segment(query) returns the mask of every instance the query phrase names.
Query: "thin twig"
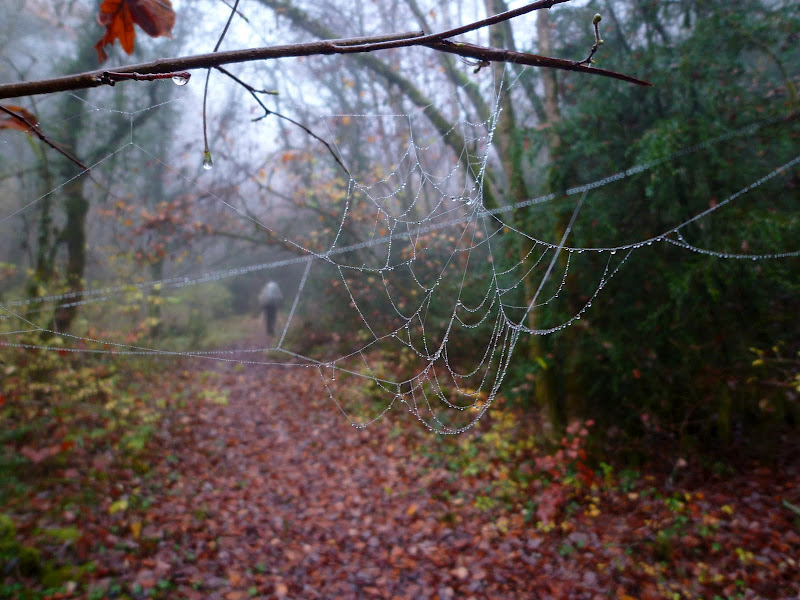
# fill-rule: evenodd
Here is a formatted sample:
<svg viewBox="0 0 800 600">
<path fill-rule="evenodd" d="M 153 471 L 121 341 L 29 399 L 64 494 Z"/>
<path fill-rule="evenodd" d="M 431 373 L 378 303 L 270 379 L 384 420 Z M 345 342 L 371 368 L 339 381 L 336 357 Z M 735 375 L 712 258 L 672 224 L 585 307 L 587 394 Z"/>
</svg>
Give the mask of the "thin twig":
<svg viewBox="0 0 800 600">
<path fill-rule="evenodd" d="M 217 52 L 228 30 L 233 18 L 236 13 L 239 1 L 240 0 L 235 0 L 233 7 L 231 8 L 231 12 L 228 19 L 218 40 L 214 48 L 213 52 Z"/>
<path fill-rule="evenodd" d="M 230 3 L 225 0 L 220 0 L 223 4 L 229 8 L 231 8 L 245 23 L 250 24 L 250 22 L 246 15 L 240 11 L 236 10 L 232 7 Z"/>
<path fill-rule="evenodd" d="M 447 39 L 466 33 L 500 23 L 537 10 L 548 9 L 557 4 L 568 2 L 571 0 L 540 0 L 515 9 L 506 11 L 466 25 L 437 33 L 424 35 L 406 40 L 395 42 L 372 43 L 346 46 L 352 50 L 369 51 L 407 46 L 426 45 L 430 43 Z"/>
<path fill-rule="evenodd" d="M 184 85 L 191 78 L 191 74 L 185 71 L 150 74 L 144 74 L 132 72 L 103 71 L 98 78 L 99 82 L 110 86 L 114 86 L 116 82 L 129 80 L 142 81 L 149 81 L 167 79 L 180 80 Z"/>
<path fill-rule="evenodd" d="M 261 93 L 264 94 L 277 95 L 277 91 L 259 90 L 242 80 L 226 69 L 222 67 L 216 67 L 216 69 L 227 76 L 246 89 L 265 112 L 260 116 L 251 120 L 254 122 L 259 121 L 273 113 L 273 111 L 265 106 L 257 94 Z"/>
<path fill-rule="evenodd" d="M 204 154 L 203 167 L 210 168 L 213 163 L 208 142 L 207 127 L 207 99 L 211 68 L 207 68 L 204 90 L 202 113 L 202 121 L 204 141 Z M 235 0 L 226 23 L 213 50 L 213 54 L 217 52 L 226 34 L 238 7 L 239 0 Z"/>
<path fill-rule="evenodd" d="M 0 105 L 0 110 L 15 119 L 26 125 L 29 131 L 33 133 L 42 141 L 80 167 L 85 171 L 89 171 L 90 169 L 80 161 L 58 146 L 53 142 L 41 131 L 37 125 L 32 123 L 23 116 L 5 107 Z"/>
<path fill-rule="evenodd" d="M 349 177 L 351 174 L 336 154 L 328 143 L 304 125 L 285 115 L 272 111 L 275 116 L 285 120 L 303 129 L 307 134 L 321 142 L 325 146 L 336 161 Z"/>
<path fill-rule="evenodd" d="M 328 142 L 327 142 L 305 126 L 287 116 L 270 109 L 266 107 L 257 95 L 258 93 L 277 94 L 277 92 L 272 92 L 264 90 L 258 90 L 225 69 L 221 67 L 217 67 L 218 70 L 229 77 L 248 91 L 265 112 L 266 114 L 251 120 L 255 122 L 267 117 L 271 114 L 277 117 L 285 120 L 299 127 L 309 135 L 323 144 L 327 149 L 331 155 L 348 176 L 352 175 L 342 162 Z"/>
<path fill-rule="evenodd" d="M 219 67 L 215 67 L 217 70 L 225 74 L 241 85 L 247 88 L 248 91 L 255 94 L 263 94 L 277 96 L 279 95 L 279 92 L 275 90 L 258 89 L 243 81 L 229 71 L 220 66 Z"/>
<path fill-rule="evenodd" d="M 202 111 L 202 120 L 204 144 L 204 154 L 203 167 L 210 168 L 213 163 L 212 160 L 208 142 L 207 127 L 207 98 L 209 81 L 211 70 L 209 67 L 206 72 L 206 76 L 204 89 Z"/>
<path fill-rule="evenodd" d="M 600 36 L 599 29 L 599 24 L 602 18 L 602 17 L 599 13 L 594 16 L 592 23 L 593 24 L 595 35 L 595 42 L 590 51 L 590 54 L 583 60 L 574 62 L 574 64 L 578 65 L 582 64 L 589 65 L 593 62 L 593 57 L 597 51 L 600 45 L 604 43 Z"/>
</svg>

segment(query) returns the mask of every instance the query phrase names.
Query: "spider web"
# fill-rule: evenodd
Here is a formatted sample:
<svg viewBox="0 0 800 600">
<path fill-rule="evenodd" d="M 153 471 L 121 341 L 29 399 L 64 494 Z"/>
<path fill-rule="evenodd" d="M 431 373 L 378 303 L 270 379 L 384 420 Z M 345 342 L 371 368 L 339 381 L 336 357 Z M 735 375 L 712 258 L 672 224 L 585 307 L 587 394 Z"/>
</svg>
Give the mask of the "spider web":
<svg viewBox="0 0 800 600">
<path fill-rule="evenodd" d="M 750 184 L 663 230 L 623 243 L 581 247 L 570 242 L 573 228 L 598 189 L 625 185 L 627 180 L 777 125 L 781 119 L 766 120 L 574 187 L 507 205 L 487 206 L 485 192 L 493 158 L 493 138 L 500 111 L 499 92 L 489 119 L 478 121 L 455 117 L 450 133 L 435 132 L 422 111 L 375 114 L 328 114 L 313 106 L 294 104 L 289 108 L 343 157 L 349 176 L 323 166 L 326 149 L 298 132 L 278 129 L 285 138 L 282 147 L 261 143 L 233 127 L 218 138 L 219 153 L 214 168 L 206 173 L 196 163 L 197 145 L 177 114 L 198 114 L 199 94 L 183 90 L 179 97 L 120 109 L 112 93 L 75 98 L 79 111 L 41 124 L 44 130 L 57 130 L 79 119 L 90 132 L 103 132 L 123 120 L 127 131 L 85 171 L 62 177 L 40 194 L 36 158 L 20 138 L 2 138 L 4 203 L 0 206 L 0 224 L 8 241 L 21 226 L 32 230 L 46 202 L 56 212 L 67 199 L 70 186 L 78 181 L 91 201 L 87 284 L 83 290 L 26 297 L 17 278 L 6 278 L 0 291 L 0 344 L 13 349 L 109 355 L 114 358 L 149 356 L 309 370 L 318 374 L 330 398 L 354 427 L 365 427 L 392 409 L 404 408 L 431 430 L 448 435 L 469 429 L 486 413 L 502 386 L 521 336 L 555 334 L 583 319 L 631 257 L 648 247 L 669 245 L 715 259 L 763 261 L 800 256 L 800 251 L 789 248 L 754 255 L 694 245 L 690 226 L 705 222 L 800 164 L 800 155 L 785 158 Z M 159 306 L 159 321 L 180 320 L 189 311 L 195 320 L 224 323 L 255 317 L 207 308 L 202 299 L 237 281 L 281 280 L 286 298 L 275 337 L 260 336 L 212 347 L 193 345 L 193 339 L 139 336 L 135 319 L 149 307 Z M 580 255 L 602 258 L 586 301 L 566 319 L 550 323 L 537 318 L 542 309 L 560 303 L 565 286 L 577 269 L 593 268 Z M 516 226 L 518 212 L 548 210 L 569 203 L 570 217 L 561 239 L 543 239 Z M 54 311 L 78 307 L 83 321 L 81 333 L 56 332 L 46 323 Z M 216 236 L 224 227 L 227 235 L 260 236 L 264 244 L 249 254 Z M 147 262 L 134 260 L 160 246 L 163 276 L 146 278 Z M 136 191 L 160 181 L 157 200 L 174 204 L 158 206 Z M 247 162 L 235 149 L 243 146 L 245 153 L 262 152 L 269 157 L 260 163 Z M 168 245 L 158 219 L 168 220 L 177 217 Z M 457 157 L 446 142 L 453 132 L 464 142 Z M 509 254 L 509 238 L 524 242 L 525 253 Z M 338 326 L 318 343 L 307 342 L 333 323 Z M 442 106 L 460 103 L 460 89 L 442 101 Z M 354 143 L 370 161 L 358 166 Z M 133 222 L 143 203 L 150 213 Z M 170 131 L 159 135 L 158 124 L 171 123 Z M 695 206 L 708 206 L 710 199 L 697 198 Z M 113 329 L 114 323 L 127 323 L 127 330 Z M 43 343 L 40 334 L 55 335 Z"/>
</svg>

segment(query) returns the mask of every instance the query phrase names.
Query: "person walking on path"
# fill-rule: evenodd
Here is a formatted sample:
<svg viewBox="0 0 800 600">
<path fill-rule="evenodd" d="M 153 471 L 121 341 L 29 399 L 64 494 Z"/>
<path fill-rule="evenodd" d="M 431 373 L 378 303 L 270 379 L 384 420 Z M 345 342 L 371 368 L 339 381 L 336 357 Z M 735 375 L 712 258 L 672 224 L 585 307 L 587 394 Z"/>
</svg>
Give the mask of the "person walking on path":
<svg viewBox="0 0 800 600">
<path fill-rule="evenodd" d="M 275 326 L 277 311 L 283 299 L 283 295 L 278 284 L 274 281 L 269 281 L 262 290 L 259 296 L 259 302 L 261 307 L 265 314 L 266 328 L 268 336 L 274 335 L 275 331 Z"/>
</svg>

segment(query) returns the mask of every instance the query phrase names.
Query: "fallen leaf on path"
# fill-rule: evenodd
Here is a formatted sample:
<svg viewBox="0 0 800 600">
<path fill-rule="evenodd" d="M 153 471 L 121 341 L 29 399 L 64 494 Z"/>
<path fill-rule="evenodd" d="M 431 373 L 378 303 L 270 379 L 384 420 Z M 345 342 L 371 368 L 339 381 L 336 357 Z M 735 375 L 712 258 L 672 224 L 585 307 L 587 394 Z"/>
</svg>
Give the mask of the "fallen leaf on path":
<svg viewBox="0 0 800 600">
<path fill-rule="evenodd" d="M 108 510 L 109 514 L 113 515 L 118 512 L 126 510 L 128 507 L 128 503 L 127 499 L 123 498 L 116 501 L 111 504 Z"/>
<path fill-rule="evenodd" d="M 134 539 L 138 539 L 140 536 L 142 528 L 142 524 L 141 521 L 136 521 L 130 524 L 131 532 L 134 538 Z"/>
</svg>

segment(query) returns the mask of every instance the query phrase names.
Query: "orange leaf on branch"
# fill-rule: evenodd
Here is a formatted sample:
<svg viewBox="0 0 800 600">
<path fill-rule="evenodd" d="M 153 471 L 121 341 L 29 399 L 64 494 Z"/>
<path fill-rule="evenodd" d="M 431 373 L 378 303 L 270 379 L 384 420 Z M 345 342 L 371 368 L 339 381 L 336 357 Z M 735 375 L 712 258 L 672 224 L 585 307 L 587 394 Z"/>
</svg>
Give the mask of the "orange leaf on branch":
<svg viewBox="0 0 800 600">
<path fill-rule="evenodd" d="M 105 45 L 113 45 L 114 41 L 118 38 L 123 49 L 128 55 L 134 51 L 135 36 L 134 23 L 152 37 L 162 36 L 171 37 L 171 30 L 175 22 L 175 13 L 169 0 L 104 0 L 100 8 L 97 19 L 99 24 L 106 27 L 106 31 L 102 38 L 95 44 L 99 62 L 104 62 L 108 56 L 104 49 Z"/>
</svg>

